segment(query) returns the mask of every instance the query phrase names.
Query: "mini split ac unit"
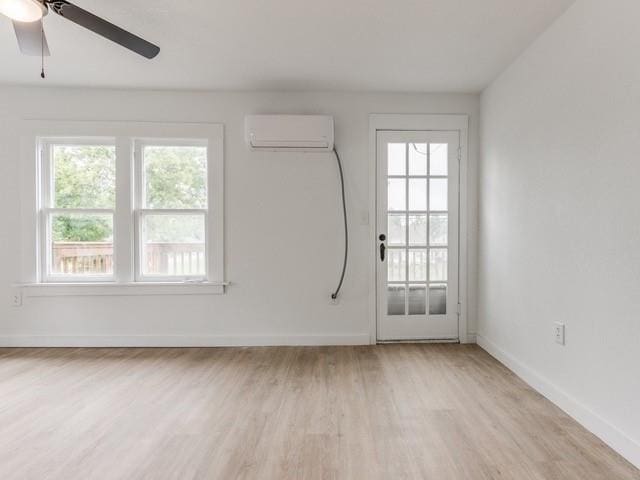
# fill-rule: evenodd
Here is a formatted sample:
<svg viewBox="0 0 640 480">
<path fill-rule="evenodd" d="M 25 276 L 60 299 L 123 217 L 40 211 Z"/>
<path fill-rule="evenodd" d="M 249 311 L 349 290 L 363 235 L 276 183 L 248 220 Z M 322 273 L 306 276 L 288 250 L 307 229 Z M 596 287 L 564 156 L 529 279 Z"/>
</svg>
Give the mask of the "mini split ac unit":
<svg viewBox="0 0 640 480">
<path fill-rule="evenodd" d="M 250 115 L 245 117 L 245 139 L 251 150 L 280 151 L 304 151 L 321 152 L 332 151 L 334 147 L 334 124 L 332 116 L 322 115 Z"/>
</svg>

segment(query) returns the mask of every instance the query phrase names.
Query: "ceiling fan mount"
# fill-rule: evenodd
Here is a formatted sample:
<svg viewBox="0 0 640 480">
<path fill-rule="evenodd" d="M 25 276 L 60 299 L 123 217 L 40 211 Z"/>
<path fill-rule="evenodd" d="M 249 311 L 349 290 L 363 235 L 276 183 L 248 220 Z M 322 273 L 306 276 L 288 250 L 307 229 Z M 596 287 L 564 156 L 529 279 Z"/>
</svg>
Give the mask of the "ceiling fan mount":
<svg viewBox="0 0 640 480">
<path fill-rule="evenodd" d="M 42 23 L 42 18 L 47 15 L 50 10 L 58 15 L 79 25 L 138 54 L 148 59 L 154 58 L 159 53 L 160 48 L 136 35 L 125 30 L 65 0 L 0 0 L 0 13 L 10 18 L 13 22 L 15 32 L 20 50 L 24 55 L 45 56 L 50 55 Z"/>
</svg>

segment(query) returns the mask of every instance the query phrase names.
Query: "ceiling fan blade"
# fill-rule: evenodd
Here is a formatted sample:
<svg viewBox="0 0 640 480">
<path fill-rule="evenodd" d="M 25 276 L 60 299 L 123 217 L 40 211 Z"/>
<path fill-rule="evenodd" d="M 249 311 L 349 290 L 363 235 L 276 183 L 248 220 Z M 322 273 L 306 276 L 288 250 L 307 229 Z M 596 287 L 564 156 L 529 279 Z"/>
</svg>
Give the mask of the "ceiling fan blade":
<svg viewBox="0 0 640 480">
<path fill-rule="evenodd" d="M 13 24 L 19 47 L 21 53 L 31 56 L 49 56 L 50 54 L 47 41 L 42 29 L 42 20 L 32 22 L 23 22 L 13 21 Z"/>
<path fill-rule="evenodd" d="M 105 20 L 64 0 L 49 0 L 46 3 L 53 11 L 63 17 L 100 35 L 124 47 L 149 59 L 154 58 L 160 51 L 159 47 Z"/>
</svg>

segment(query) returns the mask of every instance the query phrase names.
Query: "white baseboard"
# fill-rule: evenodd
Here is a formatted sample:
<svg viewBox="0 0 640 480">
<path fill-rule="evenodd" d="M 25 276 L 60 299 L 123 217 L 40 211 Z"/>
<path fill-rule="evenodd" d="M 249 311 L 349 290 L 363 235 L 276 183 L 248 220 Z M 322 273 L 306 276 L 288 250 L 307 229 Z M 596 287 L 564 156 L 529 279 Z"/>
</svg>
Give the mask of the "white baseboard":
<svg viewBox="0 0 640 480">
<path fill-rule="evenodd" d="M 640 443 L 629 436 L 615 426 L 552 383 L 547 379 L 521 362 L 481 334 L 477 334 L 477 344 L 511 370 L 529 385 L 556 405 L 588 430 L 599 438 L 631 463 L 640 469 Z"/>
<path fill-rule="evenodd" d="M 334 335 L 301 335 L 263 336 L 173 335 L 108 335 L 82 336 L 14 335 L 0 336 L 0 347 L 211 347 L 234 346 L 312 346 L 335 345 L 370 345 L 370 338 L 368 334 Z"/>
<path fill-rule="evenodd" d="M 467 336 L 466 343 L 470 344 L 474 344 L 477 343 L 477 334 L 475 333 L 467 333 Z"/>
</svg>

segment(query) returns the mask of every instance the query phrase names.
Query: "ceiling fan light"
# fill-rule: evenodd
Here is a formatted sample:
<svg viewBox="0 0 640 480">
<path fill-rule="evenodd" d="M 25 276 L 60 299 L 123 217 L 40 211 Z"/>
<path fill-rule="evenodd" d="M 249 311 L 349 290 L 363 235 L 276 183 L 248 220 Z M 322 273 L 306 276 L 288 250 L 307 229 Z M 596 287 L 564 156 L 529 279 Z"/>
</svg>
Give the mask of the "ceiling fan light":
<svg viewBox="0 0 640 480">
<path fill-rule="evenodd" d="M 15 21 L 22 22 L 34 22 L 39 20 L 44 16 L 45 8 L 43 4 L 36 0 L 0 0 L 0 13 Z"/>
</svg>

